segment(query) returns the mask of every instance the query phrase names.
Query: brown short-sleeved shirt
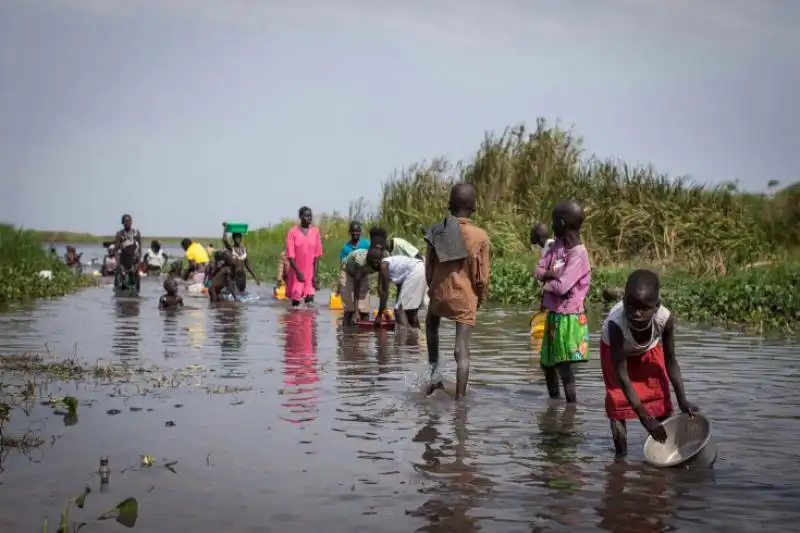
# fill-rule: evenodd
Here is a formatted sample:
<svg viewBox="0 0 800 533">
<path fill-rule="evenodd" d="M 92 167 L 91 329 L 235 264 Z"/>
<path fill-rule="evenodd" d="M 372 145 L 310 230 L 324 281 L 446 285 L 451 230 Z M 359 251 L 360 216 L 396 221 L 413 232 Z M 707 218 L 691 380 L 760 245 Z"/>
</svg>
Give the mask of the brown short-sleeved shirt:
<svg viewBox="0 0 800 533">
<path fill-rule="evenodd" d="M 483 302 L 488 292 L 490 272 L 490 257 L 491 245 L 487 233 L 482 229 L 475 226 L 466 218 L 459 218 L 459 227 L 469 256 L 461 261 L 439 263 L 434 251 L 428 245 L 428 257 L 426 263 L 426 272 L 429 284 L 429 313 L 474 326 L 479 303 Z"/>
</svg>

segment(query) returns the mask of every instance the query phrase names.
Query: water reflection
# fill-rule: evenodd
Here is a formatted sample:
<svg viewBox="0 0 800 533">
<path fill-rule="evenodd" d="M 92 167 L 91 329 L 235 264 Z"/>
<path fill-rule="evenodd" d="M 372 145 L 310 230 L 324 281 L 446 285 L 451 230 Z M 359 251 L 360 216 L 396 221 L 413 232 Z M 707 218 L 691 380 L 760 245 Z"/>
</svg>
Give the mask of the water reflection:
<svg viewBox="0 0 800 533">
<path fill-rule="evenodd" d="M 139 298 L 115 298 L 115 303 L 116 317 L 114 321 L 114 331 L 112 337 L 112 353 L 119 358 L 120 362 L 125 364 L 137 362 L 140 356 L 139 350 L 141 341 L 140 326 L 141 302 Z"/>
<path fill-rule="evenodd" d="M 432 487 L 420 491 L 435 495 L 414 511 L 409 512 L 410 515 L 427 519 L 430 523 L 416 530 L 420 532 L 474 532 L 479 530 L 478 518 L 470 515 L 471 510 L 491 491 L 492 483 L 488 478 L 477 475 L 477 470 L 469 460 L 474 458 L 468 446 L 469 436 L 468 421 L 470 408 L 468 404 L 460 404 L 454 407 L 452 427 L 455 439 L 443 435 L 439 429 L 442 424 L 440 415 L 434 412 L 429 414 L 427 423 L 419 430 L 412 440 L 424 445 L 422 461 L 414 464 L 414 469 L 435 482 Z"/>
<path fill-rule="evenodd" d="M 206 314 L 201 309 L 187 309 L 185 313 L 188 319 L 186 327 L 189 343 L 192 348 L 199 349 L 203 347 L 208 337 L 206 330 Z"/>
<path fill-rule="evenodd" d="M 235 303 L 231 304 L 223 303 L 209 310 L 213 315 L 212 329 L 213 337 L 219 339 L 221 351 L 221 366 L 228 371 L 222 377 L 241 377 L 242 373 L 237 370 L 246 361 L 243 357 L 246 346 L 246 315 L 241 306 Z"/>
<path fill-rule="evenodd" d="M 284 413 L 280 419 L 299 425 L 315 420 L 318 415 L 319 381 L 317 350 L 317 311 L 313 309 L 295 309 L 286 311 L 279 320 L 283 326 L 284 348 L 284 358 L 283 379 L 285 400 L 282 404 Z"/>
<path fill-rule="evenodd" d="M 551 401 L 545 410 L 537 414 L 536 420 L 539 431 L 534 445 L 541 467 L 540 474 L 535 469 L 531 475 L 535 484 L 546 487 L 551 491 L 546 510 L 541 511 L 541 516 L 564 526 L 578 526 L 582 517 L 574 511 L 572 498 L 583 489 L 583 474 L 578 455 L 578 448 L 584 441 L 581 431 L 580 424 L 576 422 L 576 406 L 558 402 Z"/>
<path fill-rule="evenodd" d="M 164 354 L 165 358 L 173 357 L 179 354 L 175 351 L 169 349 L 179 346 L 178 338 L 179 328 L 178 316 L 180 311 L 173 309 L 161 311 L 164 318 L 163 321 L 163 330 L 162 341 L 164 348 Z"/>
<path fill-rule="evenodd" d="M 669 523 L 676 507 L 667 494 L 669 484 L 670 472 L 650 468 L 639 464 L 633 465 L 623 461 L 613 461 L 605 470 L 606 476 L 605 485 L 600 505 L 597 509 L 597 513 L 600 518 L 598 525 L 600 529 L 617 533 L 647 533 L 673 530 Z"/>
</svg>

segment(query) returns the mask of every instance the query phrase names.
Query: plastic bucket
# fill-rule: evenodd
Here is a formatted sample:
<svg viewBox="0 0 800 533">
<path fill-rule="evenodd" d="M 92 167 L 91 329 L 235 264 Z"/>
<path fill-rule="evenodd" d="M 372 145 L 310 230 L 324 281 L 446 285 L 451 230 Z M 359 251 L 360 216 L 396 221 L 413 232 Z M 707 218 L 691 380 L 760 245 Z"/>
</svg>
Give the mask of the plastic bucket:
<svg viewBox="0 0 800 533">
<path fill-rule="evenodd" d="M 225 232 L 232 233 L 236 233 L 247 234 L 249 226 L 247 223 L 239 222 L 229 222 L 225 223 Z"/>
<path fill-rule="evenodd" d="M 274 298 L 278 299 L 279 300 L 284 300 L 287 298 L 286 293 L 286 286 L 283 284 L 281 284 L 277 287 L 276 287 L 273 293 Z"/>
<path fill-rule="evenodd" d="M 335 310 L 339 311 L 344 310 L 344 306 L 342 298 L 339 294 L 332 293 L 330 297 L 329 306 L 329 310 Z"/>
<path fill-rule="evenodd" d="M 544 333 L 545 324 L 548 313 L 547 311 L 540 311 L 533 314 L 530 321 L 530 334 L 532 338 L 539 340 L 543 339 Z"/>
</svg>

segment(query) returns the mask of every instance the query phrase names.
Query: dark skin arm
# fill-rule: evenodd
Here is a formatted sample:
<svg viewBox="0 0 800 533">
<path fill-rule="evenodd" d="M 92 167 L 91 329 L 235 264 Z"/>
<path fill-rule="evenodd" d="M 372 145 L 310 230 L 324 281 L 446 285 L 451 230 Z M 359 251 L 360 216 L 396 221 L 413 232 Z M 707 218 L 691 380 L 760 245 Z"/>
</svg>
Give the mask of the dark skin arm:
<svg viewBox="0 0 800 533">
<path fill-rule="evenodd" d="M 619 384 L 627 400 L 639 418 L 641 423 L 654 439 L 660 442 L 665 442 L 667 437 L 666 432 L 660 422 L 648 414 L 645 410 L 630 380 L 627 369 L 627 359 L 623 351 L 624 341 L 622 332 L 616 324 L 610 323 L 608 327 L 612 359 L 615 373 Z"/>
<path fill-rule="evenodd" d="M 385 310 L 389 295 L 390 284 L 388 268 L 388 264 L 382 261 L 379 271 L 378 282 L 379 304 L 377 316 L 374 323 L 379 326 L 383 320 L 383 315 Z"/>
<path fill-rule="evenodd" d="M 313 266 L 313 285 L 315 289 L 315 290 L 319 290 L 318 275 L 319 256 L 314 259 Z"/>
<path fill-rule="evenodd" d="M 244 260 L 243 259 L 243 264 L 246 269 L 256 282 L 258 284 L 260 284 L 260 280 L 256 274 L 253 271 L 249 262 L 249 260 L 246 256 Z M 315 264 L 315 273 L 316 271 L 316 262 Z"/>
<path fill-rule="evenodd" d="M 190 260 L 187 268 L 184 272 L 182 277 L 183 281 L 187 281 L 189 277 L 191 272 L 196 268 L 196 264 L 195 262 Z"/>
<path fill-rule="evenodd" d="M 674 337 L 674 322 L 673 317 L 670 317 L 665 325 L 662 335 L 662 342 L 664 351 L 666 368 L 672 386 L 679 406 L 682 411 L 692 416 L 698 408 L 694 405 L 688 402 L 685 395 L 681 373 L 675 352 Z"/>
<path fill-rule="evenodd" d="M 166 297 L 162 295 L 159 300 L 159 309 L 164 309 L 166 306 Z"/>
</svg>

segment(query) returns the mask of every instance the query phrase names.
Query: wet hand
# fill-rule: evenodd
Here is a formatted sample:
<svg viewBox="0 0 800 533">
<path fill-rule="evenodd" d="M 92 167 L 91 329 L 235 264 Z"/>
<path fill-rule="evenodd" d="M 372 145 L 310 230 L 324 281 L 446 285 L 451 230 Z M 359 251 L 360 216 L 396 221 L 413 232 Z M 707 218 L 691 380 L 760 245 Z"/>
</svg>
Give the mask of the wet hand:
<svg viewBox="0 0 800 533">
<path fill-rule="evenodd" d="M 654 418 L 650 416 L 646 416 L 641 419 L 641 423 L 652 437 L 655 440 L 660 443 L 664 443 L 667 439 L 667 434 L 662 424 Z"/>
<path fill-rule="evenodd" d="M 304 283 L 305 281 L 305 276 L 301 273 L 297 272 L 296 275 L 297 280 L 301 283 Z"/>
<path fill-rule="evenodd" d="M 382 316 L 380 315 L 378 315 L 373 322 L 375 328 L 380 328 L 382 325 Z"/>
<path fill-rule="evenodd" d="M 700 409 L 695 405 L 685 400 L 679 403 L 679 407 L 682 412 L 687 414 L 691 418 L 693 418 L 695 414 Z"/>
<path fill-rule="evenodd" d="M 557 278 L 558 276 L 555 272 L 551 270 L 552 271 L 546 271 L 541 277 L 541 281 L 549 281 Z"/>
</svg>

